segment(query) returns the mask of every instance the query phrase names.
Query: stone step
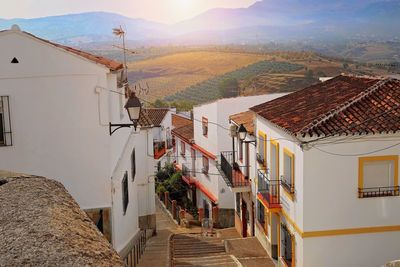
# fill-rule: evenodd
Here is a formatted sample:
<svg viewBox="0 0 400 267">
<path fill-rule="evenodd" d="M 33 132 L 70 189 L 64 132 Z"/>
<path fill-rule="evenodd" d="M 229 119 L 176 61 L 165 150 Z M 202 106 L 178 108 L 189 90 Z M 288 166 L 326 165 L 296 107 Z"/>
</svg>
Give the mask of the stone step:
<svg viewBox="0 0 400 267">
<path fill-rule="evenodd" d="M 192 263 L 192 262 L 196 263 L 201 262 L 207 263 L 216 262 L 233 262 L 232 258 L 229 256 L 225 254 L 223 255 L 213 256 L 201 257 L 197 257 L 183 258 L 175 259 L 175 262 L 179 263 L 180 262 Z"/>
</svg>

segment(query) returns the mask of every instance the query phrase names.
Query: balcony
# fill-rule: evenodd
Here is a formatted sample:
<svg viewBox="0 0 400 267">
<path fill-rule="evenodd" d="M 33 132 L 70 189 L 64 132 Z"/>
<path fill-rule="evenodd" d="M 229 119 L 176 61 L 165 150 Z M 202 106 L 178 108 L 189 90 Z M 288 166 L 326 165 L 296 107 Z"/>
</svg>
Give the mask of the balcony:
<svg viewBox="0 0 400 267">
<path fill-rule="evenodd" d="M 168 138 L 166 142 L 167 144 L 167 149 L 170 149 L 174 147 L 174 139 L 170 138 Z"/>
<path fill-rule="evenodd" d="M 388 187 L 377 187 L 363 188 L 358 188 L 359 198 L 384 197 L 387 196 L 399 196 L 399 186 L 390 186 Z"/>
<path fill-rule="evenodd" d="M 256 155 L 256 159 L 259 164 L 263 166 L 266 166 L 264 155 L 263 157 L 261 154 L 257 153 Z"/>
<path fill-rule="evenodd" d="M 189 168 L 184 164 L 182 164 L 182 179 L 189 185 L 194 185 L 195 183 L 195 182 L 191 174 L 191 172 Z"/>
<path fill-rule="evenodd" d="M 160 159 L 166 152 L 166 142 L 153 142 L 154 152 L 154 159 Z"/>
<path fill-rule="evenodd" d="M 249 180 L 245 174 L 247 169 L 249 169 L 249 166 L 241 166 L 236 162 L 234 162 L 234 155 L 232 151 L 226 152 L 221 152 L 221 157 L 219 165 L 217 163 L 217 168 L 221 174 L 227 184 L 231 188 L 233 192 L 248 192 L 251 190 Z"/>
<path fill-rule="evenodd" d="M 258 185 L 257 196 L 261 202 L 262 201 L 269 209 L 272 209 L 277 208 L 277 209 L 281 208 L 280 197 L 280 180 L 273 180 L 269 179 L 267 174 L 262 170 L 258 170 Z"/>
<path fill-rule="evenodd" d="M 284 189 L 290 194 L 294 194 L 294 184 L 292 184 L 292 182 L 287 179 L 286 180 L 284 176 L 281 176 L 281 184 Z"/>
</svg>

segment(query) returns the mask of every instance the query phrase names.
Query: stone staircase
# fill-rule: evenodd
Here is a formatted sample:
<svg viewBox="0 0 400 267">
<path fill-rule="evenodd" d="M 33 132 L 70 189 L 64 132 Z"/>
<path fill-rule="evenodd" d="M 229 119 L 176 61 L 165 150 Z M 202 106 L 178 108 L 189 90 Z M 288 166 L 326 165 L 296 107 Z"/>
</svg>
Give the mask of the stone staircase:
<svg viewBox="0 0 400 267">
<path fill-rule="evenodd" d="M 222 238 L 212 237 L 204 237 L 200 234 L 184 234 L 177 234 L 173 235 L 170 241 L 170 254 L 171 266 L 181 267 L 208 266 L 222 266 L 233 267 L 240 266 L 235 257 L 226 253 Z"/>
</svg>

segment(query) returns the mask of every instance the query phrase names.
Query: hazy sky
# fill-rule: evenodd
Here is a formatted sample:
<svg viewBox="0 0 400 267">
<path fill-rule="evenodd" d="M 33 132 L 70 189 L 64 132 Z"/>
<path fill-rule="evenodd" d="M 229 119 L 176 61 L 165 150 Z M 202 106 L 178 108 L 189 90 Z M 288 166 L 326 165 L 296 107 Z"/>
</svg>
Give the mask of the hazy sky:
<svg viewBox="0 0 400 267">
<path fill-rule="evenodd" d="M 118 13 L 129 17 L 138 18 L 143 18 L 158 22 L 169 23 L 173 23 L 190 18 L 202 12 L 212 8 L 221 7 L 232 8 L 247 7 L 258 0 L 0 0 L 5 2 L 3 2 L 0 9 L 0 18 L 29 18 L 76 13 L 95 11 L 105 11 Z"/>
</svg>

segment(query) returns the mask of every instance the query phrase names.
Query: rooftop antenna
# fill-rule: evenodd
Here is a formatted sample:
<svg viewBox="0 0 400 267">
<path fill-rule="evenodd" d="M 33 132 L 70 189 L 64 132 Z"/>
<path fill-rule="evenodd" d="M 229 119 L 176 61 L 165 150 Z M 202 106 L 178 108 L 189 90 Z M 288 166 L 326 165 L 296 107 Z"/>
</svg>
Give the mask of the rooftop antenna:
<svg viewBox="0 0 400 267">
<path fill-rule="evenodd" d="M 122 47 L 114 45 L 114 47 L 118 48 L 123 50 L 124 60 L 124 69 L 122 74 L 121 72 L 121 79 L 119 83 L 120 88 L 121 87 L 125 87 L 125 95 L 127 98 L 130 94 L 129 84 L 128 82 L 127 71 L 128 69 L 127 64 L 126 53 L 127 51 L 134 54 L 135 52 L 130 50 L 126 48 L 125 41 L 126 30 L 125 32 L 120 24 L 119 28 L 113 28 L 113 34 L 117 36 L 122 39 Z"/>
</svg>

